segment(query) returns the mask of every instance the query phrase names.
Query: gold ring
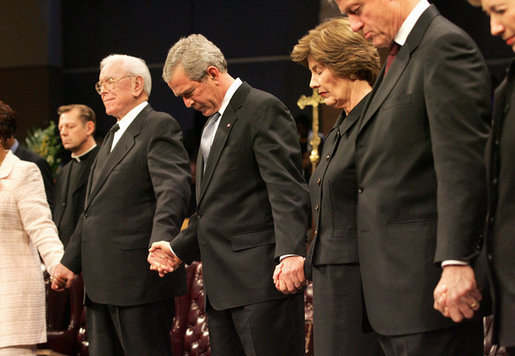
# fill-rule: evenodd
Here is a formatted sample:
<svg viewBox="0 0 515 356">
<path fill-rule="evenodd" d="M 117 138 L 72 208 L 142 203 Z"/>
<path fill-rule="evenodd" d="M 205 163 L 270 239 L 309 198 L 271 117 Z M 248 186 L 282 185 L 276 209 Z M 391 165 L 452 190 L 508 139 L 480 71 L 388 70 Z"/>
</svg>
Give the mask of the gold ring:
<svg viewBox="0 0 515 356">
<path fill-rule="evenodd" d="M 474 303 L 473 302 L 470 306 L 470 308 L 475 308 L 478 304 L 475 300 Z"/>
</svg>

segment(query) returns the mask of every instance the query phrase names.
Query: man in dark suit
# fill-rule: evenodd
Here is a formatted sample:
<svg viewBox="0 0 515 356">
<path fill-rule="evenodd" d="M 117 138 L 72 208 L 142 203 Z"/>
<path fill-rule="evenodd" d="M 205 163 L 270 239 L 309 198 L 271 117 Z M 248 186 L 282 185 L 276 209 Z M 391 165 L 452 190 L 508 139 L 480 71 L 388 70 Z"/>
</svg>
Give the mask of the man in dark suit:
<svg viewBox="0 0 515 356">
<path fill-rule="evenodd" d="M 359 256 L 366 310 L 371 325 L 380 335 L 380 343 L 387 355 L 467 355 L 482 354 L 482 319 L 468 321 L 478 308 L 481 298 L 471 264 L 479 251 L 485 202 L 485 174 L 483 155 L 489 128 L 490 81 L 482 56 L 473 41 L 460 29 L 441 16 L 436 8 L 424 0 L 335 0 L 341 11 L 348 14 L 352 29 L 363 33 L 378 48 L 401 46 L 395 58 L 393 50 L 375 85 L 363 112 L 357 137 L 355 157 L 358 181 L 358 236 Z M 433 309 L 433 304 L 444 311 L 445 317 Z"/>
<path fill-rule="evenodd" d="M 64 148 L 71 152 L 71 160 L 61 168 L 56 178 L 55 194 L 53 212 L 53 219 L 59 231 L 59 236 L 65 247 L 68 243 L 69 239 L 73 232 L 84 207 L 87 183 L 91 166 L 97 154 L 98 150 L 94 137 L 96 122 L 94 110 L 85 105 L 74 104 L 58 107 L 59 121 L 58 127 Z"/>
<path fill-rule="evenodd" d="M 13 134 L 10 139 L 7 139 L 5 143 L 8 148 L 19 158 L 25 161 L 29 161 L 35 163 L 39 168 L 42 175 L 48 204 L 52 209 L 53 205 L 53 198 L 54 180 L 51 168 L 45 158 L 27 148 L 20 144 L 14 136 L 14 132 L 16 131 L 16 126 L 13 129 Z"/>
<path fill-rule="evenodd" d="M 178 258 L 172 255 L 168 242 L 154 245 L 150 253 L 169 253 L 172 257 L 189 263 L 198 257 L 202 260 L 207 315 L 212 355 L 304 355 L 304 348 L 303 267 L 309 200 L 307 188 L 301 173 L 301 158 L 295 122 L 286 108 L 278 99 L 228 75 L 225 59 L 219 48 L 201 35 L 192 35 L 178 41 L 170 50 L 164 66 L 163 77 L 175 95 L 183 100 L 185 105 L 199 111 L 209 119 L 203 131 L 197 165 L 197 212 L 190 218 L 188 227 L 171 242 L 171 248 Z M 272 278 L 275 266 L 281 264 L 280 288 L 285 294 L 275 288 Z M 164 269 L 151 257 L 152 267 L 163 273 Z"/>
<path fill-rule="evenodd" d="M 119 120 L 108 133 L 92 167 L 88 182 L 85 207 L 75 231 L 71 237 L 60 265 L 54 270 L 52 287 L 59 290 L 70 284 L 73 274 L 82 272 L 86 291 L 87 323 L 90 355 L 171 355 L 171 346 L 169 333 L 174 313 L 174 296 L 184 293 L 186 289 L 184 269 L 179 270 L 162 279 L 149 269 L 147 261 L 149 247 L 153 242 L 173 239 L 180 229 L 190 196 L 189 160 L 182 143 L 182 135 L 179 124 L 168 114 L 154 111 L 147 102 L 151 87 L 151 76 L 148 68 L 142 59 L 124 55 L 110 55 L 101 62 L 99 81 L 96 86 L 108 114 Z"/>
</svg>

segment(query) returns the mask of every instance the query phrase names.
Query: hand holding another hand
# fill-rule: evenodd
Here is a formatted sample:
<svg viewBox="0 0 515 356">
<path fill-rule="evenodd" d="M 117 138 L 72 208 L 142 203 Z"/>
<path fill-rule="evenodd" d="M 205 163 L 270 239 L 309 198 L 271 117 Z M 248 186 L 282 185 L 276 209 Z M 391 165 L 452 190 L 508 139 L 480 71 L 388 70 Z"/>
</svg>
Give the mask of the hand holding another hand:
<svg viewBox="0 0 515 356">
<path fill-rule="evenodd" d="M 160 277 L 164 277 L 168 273 L 175 271 L 183 261 L 173 254 L 169 242 L 164 241 L 160 241 L 152 244 L 151 248 L 149 250 L 149 254 L 147 260 L 150 264 L 150 269 L 159 273 Z"/>
<path fill-rule="evenodd" d="M 441 279 L 434 291 L 434 308 L 442 313 L 446 317 L 450 318 L 456 322 L 460 322 L 465 318 L 471 319 L 475 312 L 479 310 L 482 295 L 477 286 L 473 269 L 469 266 L 460 266 L 450 265 L 443 268 Z"/>
<path fill-rule="evenodd" d="M 52 274 L 50 277 L 51 284 L 51 288 L 57 291 L 62 291 L 66 288 L 70 287 L 72 282 L 75 277 L 74 273 L 62 264 L 58 264 L 54 269 Z"/>
<path fill-rule="evenodd" d="M 303 289 L 307 282 L 304 273 L 304 262 L 305 258 L 301 256 L 290 256 L 283 259 L 280 264 L 276 266 L 273 276 L 273 280 L 275 285 L 278 290 L 285 294 L 293 294 Z"/>
</svg>

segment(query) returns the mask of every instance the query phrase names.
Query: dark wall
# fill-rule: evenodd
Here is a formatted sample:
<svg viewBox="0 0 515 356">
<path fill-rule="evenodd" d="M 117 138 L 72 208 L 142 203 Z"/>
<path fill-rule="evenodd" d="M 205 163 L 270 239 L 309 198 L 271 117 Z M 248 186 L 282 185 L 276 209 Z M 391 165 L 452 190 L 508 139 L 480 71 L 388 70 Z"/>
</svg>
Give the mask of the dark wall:
<svg viewBox="0 0 515 356">
<path fill-rule="evenodd" d="M 248 82 L 253 86 L 270 92 L 282 99 L 294 114 L 300 110 L 296 107 L 297 98 L 308 90 L 306 86 L 308 73 L 305 69 L 291 62 L 288 55 L 296 41 L 318 22 L 319 2 L 315 0 L 304 1 L 292 0 L 269 1 L 249 0 L 228 0 L 220 1 L 194 0 L 114 1 L 62 1 L 63 35 L 63 94 L 65 103 L 78 102 L 90 105 L 98 115 L 98 130 L 102 135 L 115 120 L 106 116 L 100 98 L 94 89 L 94 84 L 98 79 L 98 64 L 102 58 L 112 53 L 120 53 L 132 55 L 145 59 L 151 70 L 153 85 L 150 102 L 155 109 L 171 113 L 181 124 L 185 132 L 202 123 L 193 111 L 185 108 L 181 100 L 176 98 L 161 78 L 162 66 L 168 50 L 180 37 L 195 33 L 201 33 L 220 47 L 228 60 L 230 73 Z"/>
<path fill-rule="evenodd" d="M 511 48 L 507 46 L 501 38 L 491 36 L 490 32 L 489 19 L 483 11 L 478 7 L 474 7 L 468 4 L 467 0 L 431 0 L 438 8 L 442 14 L 467 32 L 474 40 L 478 45 L 485 59 L 490 71 L 494 88 L 504 76 L 505 69 L 510 61 L 513 57 L 513 53 Z"/>
</svg>

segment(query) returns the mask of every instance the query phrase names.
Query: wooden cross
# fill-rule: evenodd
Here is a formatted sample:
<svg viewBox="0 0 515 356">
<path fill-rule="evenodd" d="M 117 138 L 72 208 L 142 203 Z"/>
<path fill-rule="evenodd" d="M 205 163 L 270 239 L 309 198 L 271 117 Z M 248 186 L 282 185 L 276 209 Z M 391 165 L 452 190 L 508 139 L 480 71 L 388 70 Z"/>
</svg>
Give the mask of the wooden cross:
<svg viewBox="0 0 515 356">
<path fill-rule="evenodd" d="M 319 115 L 318 108 L 319 104 L 324 102 L 324 99 L 319 95 L 317 90 L 313 88 L 313 92 L 312 96 L 307 97 L 306 95 L 303 95 L 298 99 L 297 104 L 302 111 L 306 106 L 312 106 L 312 126 L 313 136 L 310 142 L 312 148 L 310 156 L 310 161 L 312 165 L 312 172 L 314 171 L 320 159 L 318 147 L 319 148 L 321 141 L 319 134 Z"/>
</svg>

